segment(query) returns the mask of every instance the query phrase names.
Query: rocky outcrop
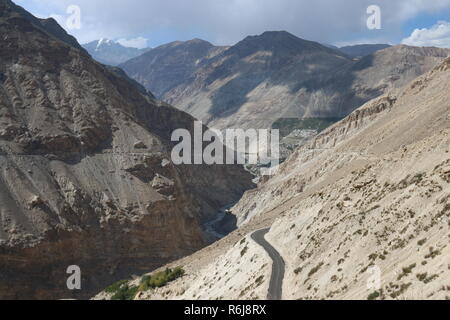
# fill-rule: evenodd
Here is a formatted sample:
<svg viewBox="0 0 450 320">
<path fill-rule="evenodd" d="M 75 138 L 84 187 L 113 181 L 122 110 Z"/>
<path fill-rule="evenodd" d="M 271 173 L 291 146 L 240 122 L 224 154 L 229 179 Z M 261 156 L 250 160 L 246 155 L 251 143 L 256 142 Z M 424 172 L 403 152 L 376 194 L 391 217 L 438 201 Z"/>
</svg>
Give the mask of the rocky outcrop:
<svg viewBox="0 0 450 320">
<path fill-rule="evenodd" d="M 194 118 L 154 99 L 124 78 L 91 59 L 88 54 L 35 24 L 35 20 L 8 0 L 0 0 L 0 166 L 0 298 L 86 298 L 103 286 L 144 269 L 153 268 L 204 246 L 206 241 L 200 226 L 222 207 L 238 199 L 244 190 L 252 186 L 251 176 L 239 166 L 176 166 L 170 161 L 171 135 L 175 129 L 183 128 L 193 130 Z M 80 266 L 82 274 L 82 290 L 69 291 L 66 285 L 67 269 L 71 264 Z"/>
</svg>

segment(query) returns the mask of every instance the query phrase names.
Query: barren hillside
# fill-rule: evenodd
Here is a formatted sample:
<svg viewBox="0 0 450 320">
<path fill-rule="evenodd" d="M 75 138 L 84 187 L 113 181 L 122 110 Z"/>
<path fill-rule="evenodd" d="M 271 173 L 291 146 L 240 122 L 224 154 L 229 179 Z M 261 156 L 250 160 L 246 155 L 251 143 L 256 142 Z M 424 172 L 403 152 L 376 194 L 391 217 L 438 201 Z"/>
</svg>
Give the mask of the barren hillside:
<svg viewBox="0 0 450 320">
<path fill-rule="evenodd" d="M 283 299 L 445 299 L 450 297 L 450 255 L 449 238 L 450 194 L 450 57 L 429 72 L 400 90 L 395 90 L 368 103 L 297 151 L 282 166 L 277 174 L 254 190 L 247 192 L 243 198 L 232 210 L 239 217 L 240 229 L 217 243 L 174 264 L 186 267 L 187 275 L 163 288 L 138 294 L 139 299 L 199 298 L 198 288 L 207 288 L 208 298 L 237 298 L 250 297 L 265 298 L 261 288 L 267 287 L 267 271 L 260 267 L 271 263 L 260 247 L 255 247 L 247 235 L 263 227 L 272 226 L 267 238 L 282 255 L 288 265 L 283 285 Z M 227 284 L 235 278 L 240 279 L 239 286 Z M 380 288 L 372 280 L 379 275 Z M 212 276 L 211 267 L 216 271 Z"/>
<path fill-rule="evenodd" d="M 193 129 L 194 118 L 141 92 L 135 85 L 90 58 L 84 50 L 60 39 L 71 39 L 62 28 L 50 32 L 36 19 L 8 0 L 0 0 L 0 276 L 0 299 L 31 299 L 87 297 L 109 283 L 135 272 L 142 272 L 199 249 L 208 243 L 200 225 L 215 215 L 221 207 L 237 200 L 247 188 L 252 187 L 251 176 L 238 166 L 176 166 L 170 161 L 171 135 L 176 128 Z M 80 266 L 83 277 L 82 291 L 68 291 L 66 269 L 71 265 Z"/>
</svg>

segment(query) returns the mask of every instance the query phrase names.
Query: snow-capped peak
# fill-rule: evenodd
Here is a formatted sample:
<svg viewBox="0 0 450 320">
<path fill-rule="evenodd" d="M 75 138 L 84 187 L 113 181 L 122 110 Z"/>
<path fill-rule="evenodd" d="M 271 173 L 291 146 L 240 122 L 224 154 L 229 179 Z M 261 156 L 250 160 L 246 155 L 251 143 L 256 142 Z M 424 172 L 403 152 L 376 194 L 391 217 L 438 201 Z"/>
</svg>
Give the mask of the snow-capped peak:
<svg viewBox="0 0 450 320">
<path fill-rule="evenodd" d="M 101 38 L 98 42 L 97 44 L 96 51 L 98 51 L 102 45 L 112 45 L 113 43 L 113 41 L 105 38 Z"/>
</svg>

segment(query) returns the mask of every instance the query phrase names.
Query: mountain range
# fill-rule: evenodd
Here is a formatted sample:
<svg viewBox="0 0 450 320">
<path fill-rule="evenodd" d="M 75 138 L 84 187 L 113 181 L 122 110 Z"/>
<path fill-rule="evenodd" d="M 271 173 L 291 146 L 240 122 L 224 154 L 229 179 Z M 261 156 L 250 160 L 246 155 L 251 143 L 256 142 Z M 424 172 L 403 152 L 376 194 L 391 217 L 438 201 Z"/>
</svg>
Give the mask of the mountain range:
<svg viewBox="0 0 450 320">
<path fill-rule="evenodd" d="M 410 299 L 449 299 L 450 139 L 450 50 L 431 47 L 368 45 L 338 48 L 299 38 L 285 31 L 271 31 L 248 37 L 232 46 L 217 46 L 200 39 L 173 42 L 144 52 L 128 51 L 113 41 L 99 40 L 84 48 L 52 19 L 38 19 L 9 0 L 0 0 L 0 299 L 130 299 L 141 300 L 180 299 L 294 299 L 298 300 L 345 299 L 371 300 Z M 174 131 L 182 129 L 194 138 L 196 117 L 214 128 L 280 128 L 284 139 L 301 139 L 271 175 L 256 178 L 241 165 L 176 165 L 172 159 Z M 68 281 L 70 268 L 79 267 L 82 277 L 81 290 L 69 290 Z"/>
<path fill-rule="evenodd" d="M 200 119 L 208 125 L 219 129 L 230 128 L 268 128 L 281 119 L 326 118 L 341 119 L 366 102 L 396 87 L 400 87 L 430 69 L 450 53 L 448 49 L 399 46 L 389 47 L 374 52 L 361 58 L 356 59 L 341 51 L 314 42 L 301 39 L 287 32 L 266 32 L 258 36 L 249 36 L 232 47 L 216 47 L 205 41 L 199 40 L 173 43 L 156 48 L 143 55 L 130 60 L 120 66 L 129 76 L 142 84 L 160 98 Z M 378 46 L 369 46 L 372 50 L 381 48 Z"/>
</svg>

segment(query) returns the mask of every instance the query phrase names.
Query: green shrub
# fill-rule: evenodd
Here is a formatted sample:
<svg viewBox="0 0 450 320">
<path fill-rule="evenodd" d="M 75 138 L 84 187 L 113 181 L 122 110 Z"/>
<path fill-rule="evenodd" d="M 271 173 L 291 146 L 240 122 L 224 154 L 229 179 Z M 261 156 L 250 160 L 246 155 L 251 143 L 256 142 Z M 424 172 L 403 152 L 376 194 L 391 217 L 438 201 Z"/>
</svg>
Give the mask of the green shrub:
<svg viewBox="0 0 450 320">
<path fill-rule="evenodd" d="M 422 274 L 417 274 L 416 276 L 418 280 L 423 282 L 427 277 L 428 274 L 426 273 L 420 273 Z"/>
<path fill-rule="evenodd" d="M 320 269 L 324 264 L 322 261 L 321 263 L 319 263 L 316 267 L 312 268 L 308 274 L 308 278 L 310 277 L 319 271 Z"/>
<path fill-rule="evenodd" d="M 132 286 L 127 285 L 129 284 L 125 284 L 120 287 L 117 292 L 113 295 L 111 299 L 114 300 L 133 300 L 135 297 L 138 291 L 138 287 Z"/>
<path fill-rule="evenodd" d="M 116 293 L 122 286 L 128 282 L 128 280 L 120 280 L 106 288 L 104 291 L 107 293 Z"/>
<path fill-rule="evenodd" d="M 415 264 L 413 264 L 407 267 L 402 268 L 402 272 L 397 278 L 397 280 L 401 280 L 404 277 L 408 276 L 417 265 Z"/>
<path fill-rule="evenodd" d="M 375 300 L 380 297 L 380 293 L 377 291 L 376 291 L 372 293 L 368 296 L 367 300 Z"/>
<path fill-rule="evenodd" d="M 164 286 L 168 283 L 173 281 L 183 276 L 185 272 L 182 267 L 178 267 L 174 269 L 166 269 L 165 271 L 159 272 L 149 276 L 144 276 L 141 281 L 141 283 L 139 287 L 139 291 L 147 291 L 151 289 L 159 288 Z"/>
</svg>

